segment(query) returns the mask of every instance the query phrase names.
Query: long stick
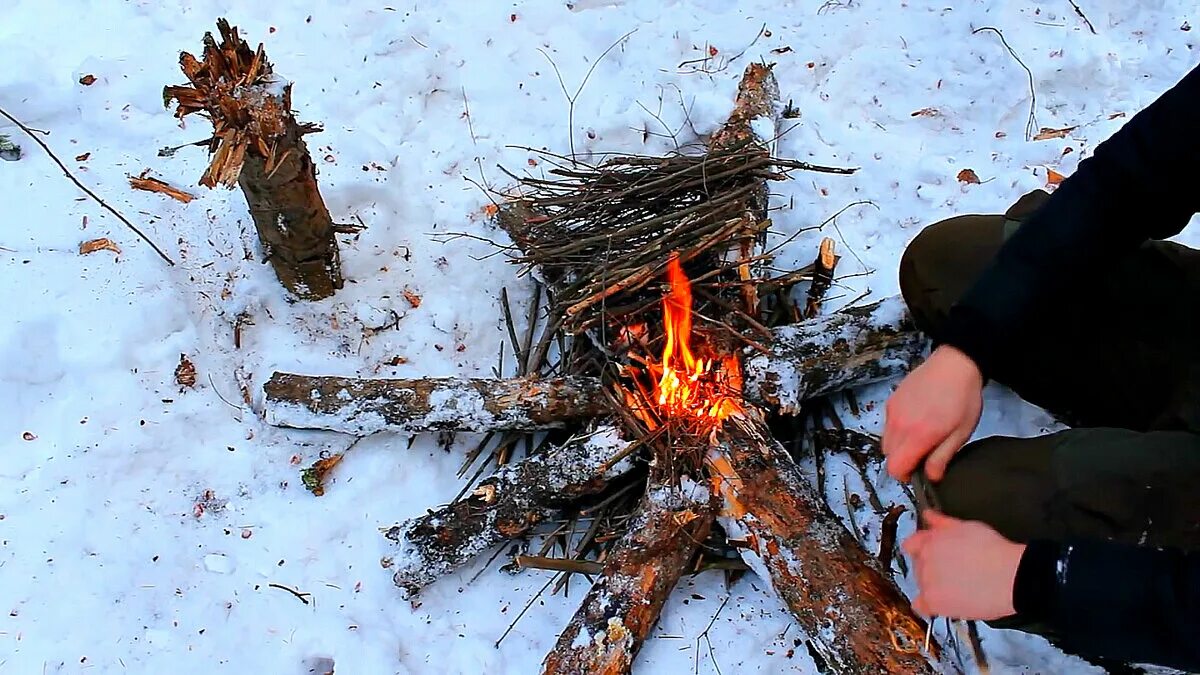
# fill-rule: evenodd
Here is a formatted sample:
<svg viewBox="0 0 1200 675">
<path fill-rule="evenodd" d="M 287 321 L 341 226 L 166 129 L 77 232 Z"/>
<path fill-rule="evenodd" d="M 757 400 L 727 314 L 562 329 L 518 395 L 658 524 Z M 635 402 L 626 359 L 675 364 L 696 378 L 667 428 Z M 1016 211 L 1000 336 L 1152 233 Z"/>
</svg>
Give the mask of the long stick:
<svg viewBox="0 0 1200 675">
<path fill-rule="evenodd" d="M 31 131 L 27 126 L 1 107 L 0 113 L 17 126 L 28 136 L 36 142 L 58 166 L 63 172 L 65 176 L 90 197 L 117 218 L 153 249 L 168 265 L 175 266 L 175 262 L 164 252 L 145 234 L 125 217 L 112 207 L 76 178 L 59 159 L 46 143 Z"/>
</svg>

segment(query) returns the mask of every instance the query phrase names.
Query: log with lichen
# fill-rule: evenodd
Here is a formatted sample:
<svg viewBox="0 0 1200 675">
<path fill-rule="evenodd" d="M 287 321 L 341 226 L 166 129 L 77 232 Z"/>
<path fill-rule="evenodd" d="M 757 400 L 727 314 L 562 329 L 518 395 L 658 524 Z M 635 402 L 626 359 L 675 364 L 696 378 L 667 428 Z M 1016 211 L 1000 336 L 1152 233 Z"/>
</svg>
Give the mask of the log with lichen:
<svg viewBox="0 0 1200 675">
<path fill-rule="evenodd" d="M 526 534 L 537 525 L 559 514 L 562 508 L 583 497 L 600 493 L 611 480 L 633 468 L 633 462 L 622 456 L 628 446 L 612 426 L 601 426 L 596 430 L 576 436 L 564 443 L 507 466 L 480 482 L 473 491 L 460 500 L 388 528 L 384 535 L 397 545 L 392 558 L 395 583 L 411 597 L 432 582 L 466 564 L 476 556 L 505 541 Z"/>
<path fill-rule="evenodd" d="M 164 103 L 177 102 L 176 116 L 180 118 L 201 112 L 214 126 L 210 143 L 211 161 L 199 183 L 208 187 L 240 185 L 265 254 L 281 283 L 298 298 L 311 300 L 329 297 L 343 285 L 335 227 L 317 187 L 315 168 L 302 136 L 317 130 L 317 126 L 298 123 L 291 110 L 291 84 L 275 73 L 261 45 L 254 51 L 223 18 L 217 24 L 221 39 L 219 44 L 210 32 L 205 35 L 202 59 L 184 51 L 179 62 L 189 84 L 164 87 Z"/>
</svg>

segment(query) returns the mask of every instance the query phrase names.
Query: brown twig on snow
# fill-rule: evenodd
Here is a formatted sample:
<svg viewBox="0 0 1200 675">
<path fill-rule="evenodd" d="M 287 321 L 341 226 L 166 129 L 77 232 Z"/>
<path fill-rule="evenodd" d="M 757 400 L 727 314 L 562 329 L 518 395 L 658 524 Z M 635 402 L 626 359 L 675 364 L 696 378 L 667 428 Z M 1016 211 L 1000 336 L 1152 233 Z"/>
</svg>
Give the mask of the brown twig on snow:
<svg viewBox="0 0 1200 675">
<path fill-rule="evenodd" d="M 1085 22 L 1092 34 L 1098 34 L 1094 26 L 1079 6 L 1075 0 L 1068 0 L 1077 15 Z"/>
<path fill-rule="evenodd" d="M 86 194 L 117 218 L 155 251 L 157 255 L 172 267 L 176 263 L 151 240 L 136 226 L 77 179 L 43 140 L 34 134 L 33 130 L 1 107 L 0 113 L 17 126 L 28 136 L 36 142 L 58 166 L 67 178 Z"/>
<path fill-rule="evenodd" d="M 294 596 L 304 604 L 309 606 L 310 602 L 311 593 L 303 592 L 278 583 L 270 582 L 267 587 L 283 590 L 288 592 Z"/>
<path fill-rule="evenodd" d="M 972 31 L 972 34 L 977 34 L 985 30 L 994 32 L 1000 39 L 1004 46 L 1010 54 L 1026 72 L 1031 97 L 1029 115 L 1027 120 L 1025 137 L 1027 141 L 1032 140 L 1038 127 L 1035 114 L 1036 102 L 1036 93 L 1033 74 L 1029 67 L 1024 63 L 1009 44 L 1004 35 L 999 29 L 991 26 L 984 26 Z"/>
<path fill-rule="evenodd" d="M 151 177 L 147 177 L 145 173 L 136 177 L 129 177 L 130 185 L 133 189 L 163 194 L 176 200 L 186 204 L 196 198 L 192 194 L 170 185 L 164 181 Z"/>
</svg>

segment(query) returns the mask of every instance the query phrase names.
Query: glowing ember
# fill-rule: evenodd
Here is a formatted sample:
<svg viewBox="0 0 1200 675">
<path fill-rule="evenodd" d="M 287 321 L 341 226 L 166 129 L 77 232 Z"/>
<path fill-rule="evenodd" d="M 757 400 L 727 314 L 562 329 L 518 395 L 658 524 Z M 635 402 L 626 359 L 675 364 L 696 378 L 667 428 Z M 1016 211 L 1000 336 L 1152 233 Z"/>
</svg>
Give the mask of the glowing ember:
<svg viewBox="0 0 1200 675">
<path fill-rule="evenodd" d="M 666 275 L 671 288 L 663 302 L 664 326 L 666 340 L 660 365 L 651 368 L 658 381 L 653 396 L 665 416 L 688 416 L 720 422 L 741 411 L 740 403 L 742 384 L 740 366 L 736 356 L 714 357 L 696 357 L 691 345 L 692 331 L 692 303 L 691 285 L 677 257 L 671 257 Z"/>
</svg>

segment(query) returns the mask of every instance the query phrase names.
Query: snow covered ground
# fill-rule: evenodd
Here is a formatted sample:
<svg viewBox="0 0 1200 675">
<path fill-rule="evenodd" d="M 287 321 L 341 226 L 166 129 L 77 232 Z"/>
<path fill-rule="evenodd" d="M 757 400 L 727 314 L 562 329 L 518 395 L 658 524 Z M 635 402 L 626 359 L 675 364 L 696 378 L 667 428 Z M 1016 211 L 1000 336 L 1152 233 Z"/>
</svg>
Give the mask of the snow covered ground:
<svg viewBox="0 0 1200 675">
<path fill-rule="evenodd" d="M 394 376 L 490 374 L 505 333 L 496 301 L 502 286 L 520 300 L 530 285 L 484 243 L 436 236 L 455 231 L 500 238 L 481 213 L 486 198 L 464 178 L 503 186 L 497 165 L 539 171 L 519 145 L 585 152 L 661 153 L 713 130 L 728 113 L 739 73 L 750 60 L 775 61 L 784 97 L 803 113 L 779 144 L 782 156 L 863 168 L 856 176 L 803 175 L 778 189 L 776 226 L 784 232 L 820 222 L 851 202 L 865 199 L 826 228 L 844 253 L 842 299 L 894 295 L 901 248 L 928 222 L 962 212 L 998 212 L 1026 190 L 1046 185 L 1048 167 L 1067 174 L 1095 145 L 1197 63 L 1194 4 L 1185 0 L 1080 0 L 1096 35 L 1064 0 L 1021 1 L 537 0 L 510 2 L 367 0 L 309 3 L 196 0 L 6 0 L 0 8 L 0 105 L 36 129 L 79 178 L 141 226 L 180 263 L 172 268 L 66 180 L 39 148 L 3 120 L 0 129 L 26 150 L 18 162 L 0 162 L 0 566 L 0 673 L 302 673 L 330 658 L 339 674 L 533 672 L 584 592 L 536 601 L 502 644 L 493 645 L 546 579 L 540 572 L 509 576 L 475 566 L 430 588 L 417 608 L 403 602 L 380 562 L 390 551 L 377 529 L 453 497 L 466 435 L 447 451 L 431 437 L 371 436 L 346 457 L 324 497 L 316 499 L 301 486 L 298 469 L 354 440 L 337 434 L 273 429 L 256 417 L 262 383 L 273 370 Z M 195 147 L 164 159 L 157 150 L 206 137 L 207 123 L 197 118 L 182 126 L 162 106 L 161 87 L 180 82 L 177 51 L 190 49 L 225 15 L 293 81 L 298 116 L 327 126 L 310 140 L 325 198 L 337 221 L 362 220 L 369 229 L 342 244 L 347 287 L 328 302 L 289 304 L 269 268 L 256 262 L 256 241 L 240 192 L 203 190 L 188 205 L 128 188 L 127 177 L 146 171 L 177 186 L 194 186 L 208 159 Z M 727 594 L 718 575 L 683 582 L 638 661 L 640 672 L 814 672 L 786 612 L 760 579 L 744 578 L 708 632 L 712 646 L 696 642 Z M 986 632 L 995 673 L 1089 672 L 1034 637 Z M 1036 434 L 1051 426 L 1047 416 L 994 388 L 980 433 Z M 1038 127 L 1079 127 L 1058 140 L 1025 141 L 1030 99 L 1025 71 L 983 25 L 998 28 L 1034 75 Z M 629 31 L 635 31 L 598 65 L 574 103 L 574 129 L 552 59 L 572 95 L 599 54 Z M 780 266 L 811 261 L 821 233 L 809 232 L 785 249 Z M 197 385 L 182 392 L 172 375 L 182 353 L 196 364 Z M 122 251 L 78 255 L 80 242 L 108 236 Z M 234 324 L 239 313 L 251 317 L 234 349 Z M 878 432 L 878 406 L 858 422 Z M 311 594 L 309 605 L 271 583 Z M 395 313 L 399 327 L 369 334 Z M 969 167 L 982 184 L 956 180 Z"/>
</svg>

